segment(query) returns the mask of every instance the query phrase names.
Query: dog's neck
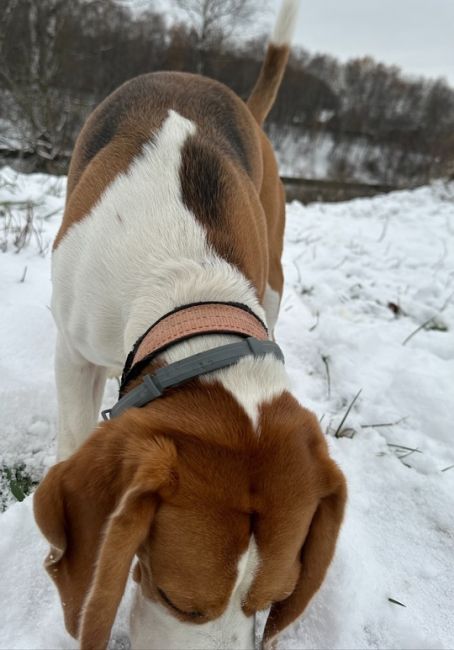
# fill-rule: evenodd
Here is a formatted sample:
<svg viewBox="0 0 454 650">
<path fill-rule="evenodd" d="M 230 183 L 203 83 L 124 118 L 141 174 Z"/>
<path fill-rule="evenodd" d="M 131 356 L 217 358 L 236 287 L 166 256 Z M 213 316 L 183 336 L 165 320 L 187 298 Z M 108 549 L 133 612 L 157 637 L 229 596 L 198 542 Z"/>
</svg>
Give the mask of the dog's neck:
<svg viewBox="0 0 454 650">
<path fill-rule="evenodd" d="M 167 261 L 147 275 L 146 272 L 138 285 L 138 289 L 131 303 L 124 335 L 124 350 L 126 355 L 140 336 L 154 323 L 171 311 L 186 304 L 211 301 L 244 304 L 266 324 L 265 313 L 252 286 L 239 270 L 219 258 L 211 257 L 199 262 L 189 259 Z M 221 338 L 223 343 L 236 338 L 228 335 L 202 337 L 206 340 L 206 347 L 202 344 L 202 349 L 209 349 L 213 346 L 208 339 Z M 176 347 L 185 346 L 180 344 Z"/>
<path fill-rule="evenodd" d="M 266 325 L 266 315 L 258 300 L 254 288 L 238 270 L 223 260 L 208 258 L 200 262 L 187 259 L 165 263 L 141 282 L 135 297 L 132 301 L 124 339 L 126 354 L 152 324 L 174 309 L 185 304 L 212 301 L 221 301 L 246 304 Z M 211 373 L 201 378 L 202 382 L 220 381 L 226 390 L 232 394 L 249 416 L 255 428 L 259 424 L 260 405 L 270 401 L 288 388 L 288 379 L 284 365 L 272 355 L 267 355 L 262 358 L 246 358 L 231 367 Z M 205 351 L 239 340 L 238 336 L 230 334 L 205 334 L 173 345 L 153 361 L 159 365 L 173 363 Z"/>
</svg>

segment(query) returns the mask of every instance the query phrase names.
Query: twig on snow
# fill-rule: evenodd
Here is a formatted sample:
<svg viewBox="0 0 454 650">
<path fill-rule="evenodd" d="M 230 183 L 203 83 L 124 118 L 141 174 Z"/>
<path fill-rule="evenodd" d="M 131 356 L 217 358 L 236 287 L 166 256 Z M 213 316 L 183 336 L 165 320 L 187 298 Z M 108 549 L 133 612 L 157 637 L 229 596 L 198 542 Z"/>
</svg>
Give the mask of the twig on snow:
<svg viewBox="0 0 454 650">
<path fill-rule="evenodd" d="M 334 437 L 337 438 L 342 437 L 339 435 L 342 429 L 342 427 L 346 420 L 350 412 L 360 395 L 362 391 L 362 389 L 360 389 L 351 402 L 346 411 L 340 423 L 335 432 Z"/>
</svg>

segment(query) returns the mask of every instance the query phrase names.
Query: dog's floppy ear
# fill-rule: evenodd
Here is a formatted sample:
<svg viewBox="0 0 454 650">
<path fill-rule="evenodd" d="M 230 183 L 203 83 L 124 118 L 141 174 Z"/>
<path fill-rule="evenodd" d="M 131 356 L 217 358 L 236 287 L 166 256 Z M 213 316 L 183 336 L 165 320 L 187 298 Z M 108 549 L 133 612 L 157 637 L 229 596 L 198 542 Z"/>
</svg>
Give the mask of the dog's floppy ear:
<svg viewBox="0 0 454 650">
<path fill-rule="evenodd" d="M 103 424 L 73 456 L 51 468 L 35 493 L 34 500 L 35 519 L 51 546 L 44 565 L 58 588 L 63 608 L 66 628 L 71 635 L 80 638 L 83 650 L 104 648 L 107 644 L 117 608 L 123 593 L 131 563 L 137 549 L 148 533 L 158 501 L 158 493 L 173 481 L 173 471 L 176 464 L 176 451 L 173 443 L 166 438 L 149 434 L 140 438 L 137 433 L 143 423 L 134 416 L 126 414 L 116 421 Z"/>
<path fill-rule="evenodd" d="M 325 496 L 321 499 L 311 522 L 310 527 L 302 548 L 300 558 L 301 566 L 298 580 L 294 590 L 286 599 L 273 604 L 268 617 L 264 634 L 264 644 L 266 648 L 277 634 L 283 630 L 300 616 L 312 597 L 321 586 L 329 565 L 333 557 L 339 530 L 342 522 L 347 491 L 344 476 L 333 461 L 328 459 L 326 478 L 327 482 Z"/>
<path fill-rule="evenodd" d="M 148 534 L 156 507 L 156 497 L 152 491 L 146 491 L 140 479 L 135 481 L 135 485 L 124 495 L 118 507 L 109 520 L 99 552 L 91 588 L 84 603 L 80 625 L 80 638 L 81 650 L 98 650 L 106 648 L 117 610 L 125 588 L 129 571 L 135 552 Z"/>
</svg>

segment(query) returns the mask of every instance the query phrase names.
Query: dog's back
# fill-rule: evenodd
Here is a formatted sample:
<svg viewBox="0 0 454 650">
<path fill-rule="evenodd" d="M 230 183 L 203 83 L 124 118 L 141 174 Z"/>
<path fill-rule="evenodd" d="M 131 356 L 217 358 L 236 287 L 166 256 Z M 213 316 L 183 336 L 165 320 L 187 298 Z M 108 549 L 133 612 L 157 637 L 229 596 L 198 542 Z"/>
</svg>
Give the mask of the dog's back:
<svg viewBox="0 0 454 650">
<path fill-rule="evenodd" d="M 68 181 L 68 198 L 88 165 L 103 149 L 121 140 L 125 150 L 118 149 L 119 165 L 111 170 L 113 176 L 130 163 L 131 159 L 159 128 L 170 110 L 174 110 L 202 129 L 199 138 L 220 154 L 232 156 L 256 183 L 260 184 L 260 166 L 256 125 L 262 125 L 273 105 L 285 71 L 299 2 L 295 0 L 284 0 L 258 79 L 247 102 L 249 110 L 228 87 L 209 78 L 187 73 L 167 72 L 145 74 L 128 81 L 103 101 L 88 119 L 78 139 L 72 158 Z"/>
<path fill-rule="evenodd" d="M 230 160 L 249 178 L 259 194 L 263 184 L 263 155 L 272 156 L 272 150 L 259 128 L 272 108 L 286 67 L 298 0 L 285 0 L 262 66 L 259 77 L 246 105 L 226 86 L 212 79 L 187 73 L 161 72 L 142 75 L 125 83 L 101 103 L 88 119 L 77 141 L 72 158 L 68 178 L 67 208 L 63 222 L 54 244 L 55 249 L 70 226 L 85 215 L 94 205 L 102 192 L 118 174 L 126 171 L 132 161 L 159 130 L 171 110 L 188 119 L 196 126 L 196 134 L 185 144 L 182 157 L 183 198 L 190 208 L 195 207 L 198 218 L 209 212 L 209 221 L 215 221 L 219 206 L 216 199 L 226 182 L 225 168 Z M 85 173 L 96 178 L 96 183 L 83 181 L 84 186 L 75 198 L 72 193 Z M 198 202 L 193 195 L 198 194 Z"/>
<path fill-rule="evenodd" d="M 154 285 L 167 273 L 167 261 L 211 259 L 221 260 L 239 271 L 244 281 L 252 285 L 260 302 L 272 305 L 268 322 L 273 328 L 283 281 L 280 261 L 284 221 L 284 197 L 272 148 L 261 128 L 261 123 L 271 108 L 283 75 L 289 52 L 292 18 L 297 1 L 286 0 L 266 55 L 259 78 L 247 104 L 223 84 L 201 76 L 184 73 L 166 72 L 143 75 L 127 82 L 105 100 L 89 117 L 77 141 L 70 167 L 65 215 L 54 245 L 53 278 L 54 282 L 53 311 L 59 328 L 93 364 L 121 368 L 124 354 L 138 333 L 137 326 L 128 331 L 129 303 L 137 298 L 137 289 L 147 268 L 153 272 L 148 284 Z M 92 321 L 100 311 L 103 315 L 103 325 Z M 80 286 L 91 290 L 80 297 Z M 163 299 L 155 296 L 157 304 Z"/>
<path fill-rule="evenodd" d="M 255 176 L 259 151 L 254 120 L 250 112 L 232 91 L 224 85 L 209 78 L 187 73 L 173 72 L 158 72 L 139 76 L 125 83 L 106 99 L 91 115 L 85 125 L 78 140 L 71 164 L 68 189 L 70 194 L 79 181 L 83 172 L 94 159 L 105 151 L 106 147 L 120 146 L 114 151 L 121 159 L 121 166 L 127 168 L 131 160 L 160 129 L 171 110 L 193 122 L 197 129 L 196 135 L 199 146 L 206 145 L 203 154 L 231 157 L 245 172 Z M 206 167 L 213 161 L 203 160 Z M 191 145 L 187 144 L 186 149 L 190 149 Z"/>
</svg>

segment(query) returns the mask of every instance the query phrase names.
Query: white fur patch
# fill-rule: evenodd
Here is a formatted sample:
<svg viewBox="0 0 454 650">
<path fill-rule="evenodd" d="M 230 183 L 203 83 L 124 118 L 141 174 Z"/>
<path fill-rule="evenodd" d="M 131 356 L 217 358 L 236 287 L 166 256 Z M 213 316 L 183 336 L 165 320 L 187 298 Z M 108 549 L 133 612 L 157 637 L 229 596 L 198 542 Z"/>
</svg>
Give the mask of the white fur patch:
<svg viewBox="0 0 454 650">
<path fill-rule="evenodd" d="M 201 381 L 208 382 L 219 381 L 234 397 L 247 413 L 255 429 L 258 425 L 259 411 L 260 405 L 270 401 L 289 388 L 289 383 L 284 364 L 270 354 L 262 358 L 245 357 L 234 365 L 201 377 Z M 173 346 L 162 356 L 167 363 L 172 363 L 203 351 L 240 340 L 238 336 L 214 335 L 199 337 Z"/>
<path fill-rule="evenodd" d="M 300 0 L 283 0 L 276 20 L 271 38 L 271 43 L 277 46 L 287 46 L 291 44 L 294 33 L 296 27 L 297 17 L 300 5 Z"/>
<path fill-rule="evenodd" d="M 215 373 L 216 377 L 222 384 L 235 398 L 244 409 L 252 421 L 253 426 L 257 431 L 259 416 L 259 409 L 262 404 L 269 402 L 289 388 L 288 380 L 284 365 L 272 355 L 268 355 L 262 359 L 246 357 L 233 366 L 222 370 Z M 207 376 L 205 380 L 210 380 Z"/>
<path fill-rule="evenodd" d="M 247 550 L 240 559 L 238 566 L 238 574 L 236 583 L 233 591 L 233 595 L 237 594 L 241 603 L 243 603 L 251 587 L 258 570 L 260 563 L 260 558 L 257 545 L 254 536 L 251 536 L 249 545 Z"/>
<path fill-rule="evenodd" d="M 237 579 L 225 611 L 219 618 L 202 625 L 182 622 L 172 615 L 167 608 L 160 604 L 144 599 L 139 586 L 137 589 L 136 599 L 131 618 L 131 638 L 133 650 L 253 650 L 255 621 L 253 616 L 247 618 L 240 607 L 254 580 L 260 561 L 257 546 L 252 536 L 248 549 L 238 561 Z"/>
<path fill-rule="evenodd" d="M 264 309 L 266 314 L 268 327 L 269 327 L 270 333 L 273 333 L 278 318 L 280 306 L 281 298 L 280 294 L 274 290 L 267 284 L 264 297 L 263 304 Z"/>
</svg>

